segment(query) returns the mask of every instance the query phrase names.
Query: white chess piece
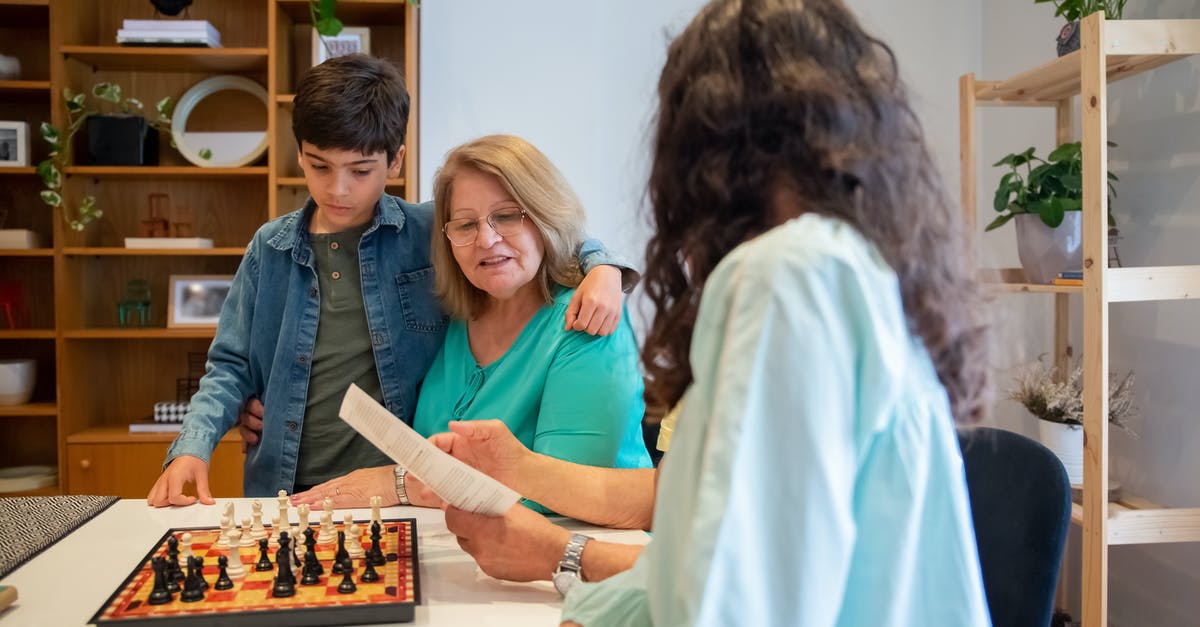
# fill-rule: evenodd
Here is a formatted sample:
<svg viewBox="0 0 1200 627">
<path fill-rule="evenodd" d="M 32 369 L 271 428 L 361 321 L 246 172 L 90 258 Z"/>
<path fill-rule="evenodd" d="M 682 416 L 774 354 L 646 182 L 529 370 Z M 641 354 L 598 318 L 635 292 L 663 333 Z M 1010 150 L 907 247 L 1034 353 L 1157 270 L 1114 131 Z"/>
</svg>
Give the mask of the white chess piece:
<svg viewBox="0 0 1200 627">
<path fill-rule="evenodd" d="M 263 525 L 263 514 L 262 505 L 259 500 L 255 500 L 252 505 L 253 519 L 253 524 L 251 528 L 251 537 L 255 540 L 266 538 L 268 534 Z"/>
<path fill-rule="evenodd" d="M 320 517 L 320 526 L 319 533 L 317 537 L 317 543 L 326 544 L 336 540 L 336 531 L 333 524 L 331 511 L 324 511 Z"/>
<path fill-rule="evenodd" d="M 292 525 L 289 534 L 292 540 L 291 544 L 293 552 L 292 566 L 294 571 L 298 572 L 301 565 L 301 560 L 303 553 L 300 548 L 303 544 L 304 537 L 302 531 L 298 525 Z"/>
<path fill-rule="evenodd" d="M 231 501 L 227 501 L 224 510 L 224 515 L 229 517 L 231 520 L 235 520 L 234 509 L 234 503 Z"/>
<path fill-rule="evenodd" d="M 229 536 L 233 528 L 232 518 L 224 514 L 221 518 L 221 522 L 220 527 L 221 531 L 218 538 L 214 545 L 217 548 L 228 548 L 230 544 Z"/>
<path fill-rule="evenodd" d="M 352 516 L 347 513 L 345 526 L 346 530 L 346 548 L 350 557 L 354 559 L 360 559 L 366 554 L 361 542 L 361 528 L 352 520 Z"/>
<path fill-rule="evenodd" d="M 370 501 L 371 513 L 370 522 L 379 522 L 382 528 L 382 522 L 380 509 L 381 509 L 382 496 L 371 496 Z"/>
<path fill-rule="evenodd" d="M 278 490 L 277 499 L 279 514 L 279 520 L 281 525 L 285 527 L 290 526 L 289 517 L 289 502 L 286 490 Z"/>
<path fill-rule="evenodd" d="M 252 547 L 257 544 L 251 534 L 251 519 L 245 516 L 242 520 L 242 524 L 240 530 L 240 546 L 247 547 Z"/>
<path fill-rule="evenodd" d="M 233 528 L 230 532 L 229 543 L 230 547 L 226 572 L 231 579 L 240 579 L 245 577 L 246 571 L 240 555 L 240 543 L 242 532 Z"/>
<path fill-rule="evenodd" d="M 310 526 L 309 520 L 310 508 L 308 504 L 302 504 L 297 507 L 297 511 L 299 519 L 299 523 L 302 529 Z"/>
<path fill-rule="evenodd" d="M 189 532 L 184 532 L 180 539 L 180 545 L 181 549 L 178 559 L 179 564 L 186 567 L 189 558 L 193 556 L 192 544 L 193 542 L 193 535 Z"/>
<path fill-rule="evenodd" d="M 279 548 L 279 532 L 282 530 L 279 519 L 277 516 L 272 519 L 272 531 L 269 535 L 268 546 L 270 550 L 275 550 Z"/>
</svg>

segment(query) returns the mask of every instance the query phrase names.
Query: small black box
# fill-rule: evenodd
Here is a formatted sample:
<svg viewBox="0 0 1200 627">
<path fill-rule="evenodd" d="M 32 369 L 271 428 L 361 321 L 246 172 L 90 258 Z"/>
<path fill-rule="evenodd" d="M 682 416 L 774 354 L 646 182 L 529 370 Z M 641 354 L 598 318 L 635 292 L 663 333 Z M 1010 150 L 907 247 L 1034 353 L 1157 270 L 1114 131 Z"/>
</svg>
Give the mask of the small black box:
<svg viewBox="0 0 1200 627">
<path fill-rule="evenodd" d="M 93 115 L 87 119 L 88 153 L 91 165 L 132 166 L 159 165 L 159 145 L 158 130 L 150 126 L 146 119 L 140 116 L 106 116 Z"/>
</svg>

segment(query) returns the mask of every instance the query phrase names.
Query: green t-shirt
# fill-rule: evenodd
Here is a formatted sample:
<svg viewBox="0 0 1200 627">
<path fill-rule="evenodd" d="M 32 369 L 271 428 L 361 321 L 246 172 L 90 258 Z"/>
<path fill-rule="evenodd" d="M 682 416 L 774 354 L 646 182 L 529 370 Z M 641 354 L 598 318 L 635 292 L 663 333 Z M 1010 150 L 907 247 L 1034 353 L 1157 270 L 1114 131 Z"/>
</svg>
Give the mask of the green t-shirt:
<svg viewBox="0 0 1200 627">
<path fill-rule="evenodd" d="M 378 402 L 382 402 L 382 394 L 363 302 L 358 249 L 362 235 L 370 224 L 339 233 L 310 235 L 320 294 L 320 314 L 309 382 L 305 416 L 303 421 L 295 482 L 301 485 L 314 485 L 361 468 L 391 464 L 391 460 L 337 416 L 345 392 L 351 383 L 356 384 Z"/>
</svg>

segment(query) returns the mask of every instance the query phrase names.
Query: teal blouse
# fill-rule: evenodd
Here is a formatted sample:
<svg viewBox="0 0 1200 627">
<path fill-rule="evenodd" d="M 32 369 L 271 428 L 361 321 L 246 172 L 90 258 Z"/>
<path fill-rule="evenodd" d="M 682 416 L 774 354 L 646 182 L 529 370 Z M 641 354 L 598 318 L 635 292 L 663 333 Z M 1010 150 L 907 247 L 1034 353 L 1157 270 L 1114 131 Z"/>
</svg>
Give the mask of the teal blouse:
<svg viewBox="0 0 1200 627">
<path fill-rule="evenodd" d="M 413 427 L 424 436 L 446 431 L 450 420 L 500 419 L 526 447 L 536 452 L 572 462 L 601 467 L 640 468 L 651 467 L 640 425 L 644 413 L 643 386 L 635 337 L 626 310 L 615 332 L 604 338 L 564 329 L 565 311 L 575 290 L 562 288 L 552 304 L 540 308 L 506 353 L 494 362 L 480 368 L 469 349 L 466 322 L 457 319 L 450 322 L 443 345 L 426 376 L 420 392 Z"/>
</svg>

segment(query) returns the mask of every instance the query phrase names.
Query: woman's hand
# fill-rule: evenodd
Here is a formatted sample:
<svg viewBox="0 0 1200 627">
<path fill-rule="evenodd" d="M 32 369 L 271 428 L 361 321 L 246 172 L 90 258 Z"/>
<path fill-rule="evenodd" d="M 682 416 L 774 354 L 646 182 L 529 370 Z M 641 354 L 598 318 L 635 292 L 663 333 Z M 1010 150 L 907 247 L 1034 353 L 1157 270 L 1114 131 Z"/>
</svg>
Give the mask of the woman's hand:
<svg viewBox="0 0 1200 627">
<path fill-rule="evenodd" d="M 571 535 L 569 531 L 551 523 L 543 516 L 517 503 L 502 516 L 498 517 L 476 514 L 450 506 L 446 507 L 446 523 L 448 530 L 455 534 L 461 548 L 473 557 L 484 572 L 491 576 L 512 581 L 548 580 L 557 568 Z"/>
<path fill-rule="evenodd" d="M 292 495 L 291 500 L 292 505 L 309 504 L 314 510 L 319 509 L 325 498 L 330 498 L 335 508 L 363 508 L 370 507 L 370 497 L 381 496 L 383 506 L 392 506 L 398 504 L 394 475 L 394 466 L 389 465 L 355 470 L 343 476 L 325 482 L 315 486 L 310 490 Z"/>
<path fill-rule="evenodd" d="M 595 268 L 585 276 L 569 302 L 566 313 L 565 329 L 585 332 L 591 335 L 608 336 L 614 332 L 621 320 L 623 301 L 621 278 L 621 271 L 614 266 L 602 265 Z"/>
<path fill-rule="evenodd" d="M 521 492 L 519 476 L 523 465 L 532 459 L 535 454 L 528 449 L 511 433 L 506 425 L 500 420 L 478 420 L 474 421 L 453 421 L 449 423 L 450 432 L 433 435 L 429 440 L 449 454 L 488 475 L 507 486 Z"/>
</svg>

